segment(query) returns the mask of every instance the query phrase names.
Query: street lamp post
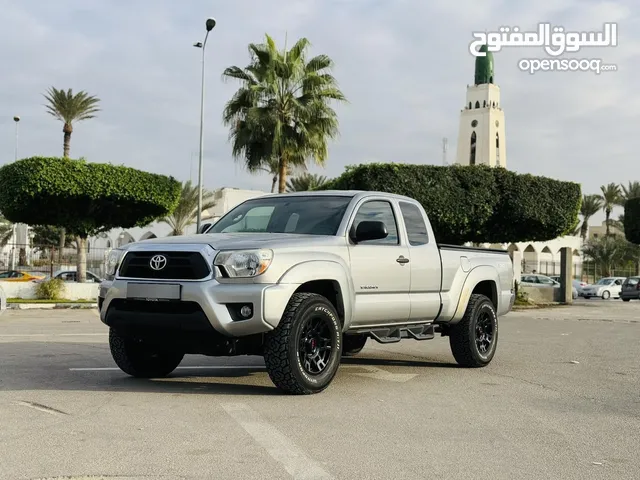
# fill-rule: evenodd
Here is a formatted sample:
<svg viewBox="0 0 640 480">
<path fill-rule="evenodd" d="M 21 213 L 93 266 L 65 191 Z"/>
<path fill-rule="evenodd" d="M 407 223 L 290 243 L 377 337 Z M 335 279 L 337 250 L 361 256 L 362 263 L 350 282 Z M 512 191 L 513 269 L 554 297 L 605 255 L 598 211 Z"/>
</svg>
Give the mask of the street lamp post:
<svg viewBox="0 0 640 480">
<path fill-rule="evenodd" d="M 15 123 L 15 157 L 14 161 L 18 161 L 19 137 L 19 128 L 20 116 L 14 116 L 13 119 Z M 15 270 L 16 266 L 15 261 L 17 244 L 16 239 L 16 225 L 17 224 L 13 223 L 12 228 L 12 239 L 14 243 L 12 250 L 11 263 L 11 269 Z"/>
<path fill-rule="evenodd" d="M 209 32 L 216 26 L 216 20 L 213 18 L 208 18 L 205 23 L 206 31 L 204 41 L 195 43 L 193 47 L 202 48 L 202 68 L 201 91 L 200 120 L 200 139 L 199 154 L 198 177 L 198 197 L 197 220 L 197 225 L 196 232 L 199 233 L 201 227 L 203 183 L 203 135 L 204 113 L 205 78 L 205 50 Z"/>
</svg>

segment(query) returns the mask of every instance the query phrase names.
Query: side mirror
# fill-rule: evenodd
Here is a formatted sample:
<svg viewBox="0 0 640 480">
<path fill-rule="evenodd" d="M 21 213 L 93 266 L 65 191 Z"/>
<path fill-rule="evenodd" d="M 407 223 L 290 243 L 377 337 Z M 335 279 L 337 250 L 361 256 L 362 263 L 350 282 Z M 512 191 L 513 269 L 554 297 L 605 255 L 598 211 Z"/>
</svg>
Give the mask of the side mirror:
<svg viewBox="0 0 640 480">
<path fill-rule="evenodd" d="M 206 232 L 212 224 L 211 223 L 207 223 L 202 225 L 201 225 L 200 229 L 198 232 L 198 234 L 201 234 Z"/>
<path fill-rule="evenodd" d="M 384 222 L 378 221 L 363 221 L 359 223 L 354 235 L 350 236 L 355 243 L 359 243 L 365 241 L 382 239 L 388 237 L 388 231 Z"/>
</svg>

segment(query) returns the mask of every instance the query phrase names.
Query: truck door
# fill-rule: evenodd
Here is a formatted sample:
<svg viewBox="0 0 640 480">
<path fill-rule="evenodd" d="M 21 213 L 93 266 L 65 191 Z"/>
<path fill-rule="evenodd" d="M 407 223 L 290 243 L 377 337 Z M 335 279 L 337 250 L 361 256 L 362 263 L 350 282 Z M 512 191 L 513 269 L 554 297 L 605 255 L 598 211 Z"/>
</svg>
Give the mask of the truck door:
<svg viewBox="0 0 640 480">
<path fill-rule="evenodd" d="M 440 254 L 432 232 L 428 227 L 422 210 L 415 204 L 403 201 L 398 201 L 408 239 L 410 262 L 410 320 L 434 320 L 439 314 L 441 302 L 441 272 L 442 268 Z"/>
<path fill-rule="evenodd" d="M 409 293 L 410 281 L 409 249 L 399 234 L 399 224 L 391 201 L 384 199 L 366 199 L 358 208 L 349 229 L 354 228 L 363 220 L 380 221 L 385 223 L 388 233 L 387 237 L 383 239 L 366 241 L 356 244 L 349 240 L 349 250 L 351 270 L 355 293 L 355 305 L 352 325 L 364 326 L 403 322 L 408 320 L 410 309 Z"/>
</svg>

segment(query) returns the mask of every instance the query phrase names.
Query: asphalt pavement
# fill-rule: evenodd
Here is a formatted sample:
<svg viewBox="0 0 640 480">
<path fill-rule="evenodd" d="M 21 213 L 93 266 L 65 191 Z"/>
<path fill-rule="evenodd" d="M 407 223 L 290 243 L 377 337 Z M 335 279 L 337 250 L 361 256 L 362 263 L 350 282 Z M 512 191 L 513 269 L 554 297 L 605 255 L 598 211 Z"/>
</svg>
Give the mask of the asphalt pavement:
<svg viewBox="0 0 640 480">
<path fill-rule="evenodd" d="M 456 367 L 446 337 L 422 342 L 410 340 L 392 345 L 367 344 L 360 356 L 345 360 L 333 384 L 322 394 L 302 397 L 283 395 L 271 384 L 260 357 L 211 358 L 189 355 L 169 379 L 134 380 L 117 369 L 109 353 L 106 328 L 92 310 L 6 311 L 0 317 L 0 479 L 86 478 L 329 479 L 639 479 L 638 440 L 640 436 L 640 302 L 580 300 L 574 306 L 512 312 L 501 319 L 499 343 L 495 360 L 486 368 L 469 370 Z"/>
</svg>

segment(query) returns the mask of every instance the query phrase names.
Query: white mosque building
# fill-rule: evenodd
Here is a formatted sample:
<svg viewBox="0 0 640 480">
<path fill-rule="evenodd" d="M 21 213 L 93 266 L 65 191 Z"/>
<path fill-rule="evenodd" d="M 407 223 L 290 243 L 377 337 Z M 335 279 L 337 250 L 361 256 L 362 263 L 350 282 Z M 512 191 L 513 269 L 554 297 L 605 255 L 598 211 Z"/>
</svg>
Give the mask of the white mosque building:
<svg viewBox="0 0 640 480">
<path fill-rule="evenodd" d="M 474 85 L 468 85 L 465 106 L 461 111 L 455 164 L 463 165 L 486 165 L 507 168 L 507 160 L 505 116 L 500 99 L 500 87 L 495 83 L 493 54 L 484 47 L 480 50 L 486 52 L 486 57 L 476 57 Z M 513 252 L 520 252 L 522 259 L 522 273 L 531 273 L 535 272 L 548 275 L 560 275 L 560 252 L 562 248 L 570 247 L 573 253 L 574 277 L 580 277 L 582 273 L 582 259 L 581 255 L 582 239 L 578 236 L 566 236 L 544 242 L 517 242 L 509 244 L 484 244 L 484 246 L 508 250 L 513 256 Z"/>
</svg>

